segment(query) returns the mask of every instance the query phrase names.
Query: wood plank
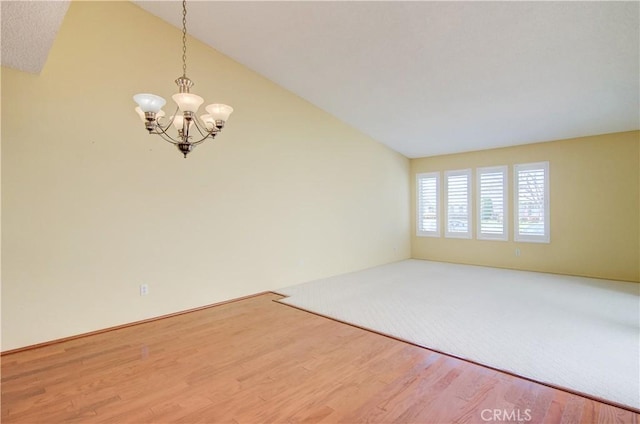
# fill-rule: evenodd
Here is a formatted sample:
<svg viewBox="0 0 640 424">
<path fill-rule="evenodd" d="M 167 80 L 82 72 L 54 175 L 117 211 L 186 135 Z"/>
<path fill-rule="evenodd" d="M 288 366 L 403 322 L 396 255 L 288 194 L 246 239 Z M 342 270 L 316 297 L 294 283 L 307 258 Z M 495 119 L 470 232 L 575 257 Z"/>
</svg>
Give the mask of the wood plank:
<svg viewBox="0 0 640 424">
<path fill-rule="evenodd" d="M 635 412 L 555 389 L 309 313 L 275 302 L 280 296 L 270 293 L 227 304 L 131 326 L 2 356 L 2 423 L 67 422 L 97 423 L 298 422 L 304 423 L 403 422 L 450 422 L 483 423 L 481 411 L 495 409 L 509 412 L 531 409 L 532 422 L 566 423 L 610 422 L 637 423 L 639 417 Z"/>
</svg>

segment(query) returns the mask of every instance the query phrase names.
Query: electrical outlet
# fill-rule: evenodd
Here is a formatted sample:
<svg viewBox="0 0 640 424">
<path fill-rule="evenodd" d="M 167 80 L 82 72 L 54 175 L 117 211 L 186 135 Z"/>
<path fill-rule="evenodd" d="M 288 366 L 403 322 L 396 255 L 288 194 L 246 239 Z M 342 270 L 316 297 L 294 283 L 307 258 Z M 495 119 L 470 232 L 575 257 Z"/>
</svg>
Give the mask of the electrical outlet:
<svg viewBox="0 0 640 424">
<path fill-rule="evenodd" d="M 516 248 L 515 251 L 515 255 L 516 257 L 520 257 L 521 253 L 520 248 Z"/>
<path fill-rule="evenodd" d="M 145 296 L 149 294 L 149 288 L 148 284 L 141 284 L 139 288 L 140 290 L 140 296 Z"/>
</svg>

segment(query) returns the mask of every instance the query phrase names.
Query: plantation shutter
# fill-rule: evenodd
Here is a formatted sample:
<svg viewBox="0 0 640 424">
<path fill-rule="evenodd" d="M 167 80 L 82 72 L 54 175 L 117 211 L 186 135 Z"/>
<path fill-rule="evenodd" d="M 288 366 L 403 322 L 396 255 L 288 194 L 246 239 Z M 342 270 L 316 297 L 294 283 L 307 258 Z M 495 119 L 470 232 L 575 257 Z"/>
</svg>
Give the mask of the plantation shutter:
<svg viewBox="0 0 640 424">
<path fill-rule="evenodd" d="M 477 180 L 478 190 L 477 212 L 478 216 L 478 239 L 507 240 L 506 214 L 507 208 L 506 196 L 507 166 L 499 166 L 501 167 L 481 168 L 477 170 L 478 176 Z"/>
<path fill-rule="evenodd" d="M 434 173 L 428 173 L 418 174 L 417 179 L 417 209 L 417 234 L 424 236 L 440 236 L 439 213 L 439 173 Z"/>
<path fill-rule="evenodd" d="M 452 237 L 471 238 L 470 205 L 470 170 L 463 170 L 461 171 L 448 171 L 445 173 L 446 177 L 447 200 L 446 211 L 446 229 L 445 236 Z"/>
<path fill-rule="evenodd" d="M 516 191 L 515 189 L 516 222 L 515 241 L 549 242 L 549 222 L 548 195 L 549 191 L 548 180 L 548 162 L 540 162 L 542 163 L 523 164 L 515 165 Z"/>
</svg>

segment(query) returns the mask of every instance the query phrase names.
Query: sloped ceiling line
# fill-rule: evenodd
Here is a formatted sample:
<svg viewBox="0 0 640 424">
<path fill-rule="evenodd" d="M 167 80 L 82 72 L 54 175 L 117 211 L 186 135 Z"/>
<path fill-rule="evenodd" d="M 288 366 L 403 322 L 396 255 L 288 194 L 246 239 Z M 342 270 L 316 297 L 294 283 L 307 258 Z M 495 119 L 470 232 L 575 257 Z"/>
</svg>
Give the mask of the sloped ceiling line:
<svg viewBox="0 0 640 424">
<path fill-rule="evenodd" d="M 436 2 L 234 1 L 196 1 L 188 3 L 188 33 L 402 154 L 412 158 L 640 129 L 640 2 Z M 70 2 L 66 1 L 2 1 L 2 65 L 34 73 L 40 72 Z M 182 13 L 180 1 L 134 1 L 137 5 L 180 29 Z"/>
</svg>

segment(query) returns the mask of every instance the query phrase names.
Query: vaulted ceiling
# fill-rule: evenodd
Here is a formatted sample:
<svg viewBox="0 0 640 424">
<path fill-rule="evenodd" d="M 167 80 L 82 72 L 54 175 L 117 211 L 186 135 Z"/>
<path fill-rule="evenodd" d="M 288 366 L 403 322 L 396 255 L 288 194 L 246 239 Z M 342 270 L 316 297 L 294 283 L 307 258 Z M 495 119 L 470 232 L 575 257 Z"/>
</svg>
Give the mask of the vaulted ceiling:
<svg viewBox="0 0 640 424">
<path fill-rule="evenodd" d="M 349 1 L 245 2 L 193 1 L 188 4 L 188 31 L 193 36 L 408 157 L 419 157 L 638 129 L 640 125 L 640 2 L 459 2 Z M 135 1 L 138 6 L 181 28 L 181 1 Z M 3 64 L 5 64 L 5 10 L 3 1 Z"/>
</svg>

